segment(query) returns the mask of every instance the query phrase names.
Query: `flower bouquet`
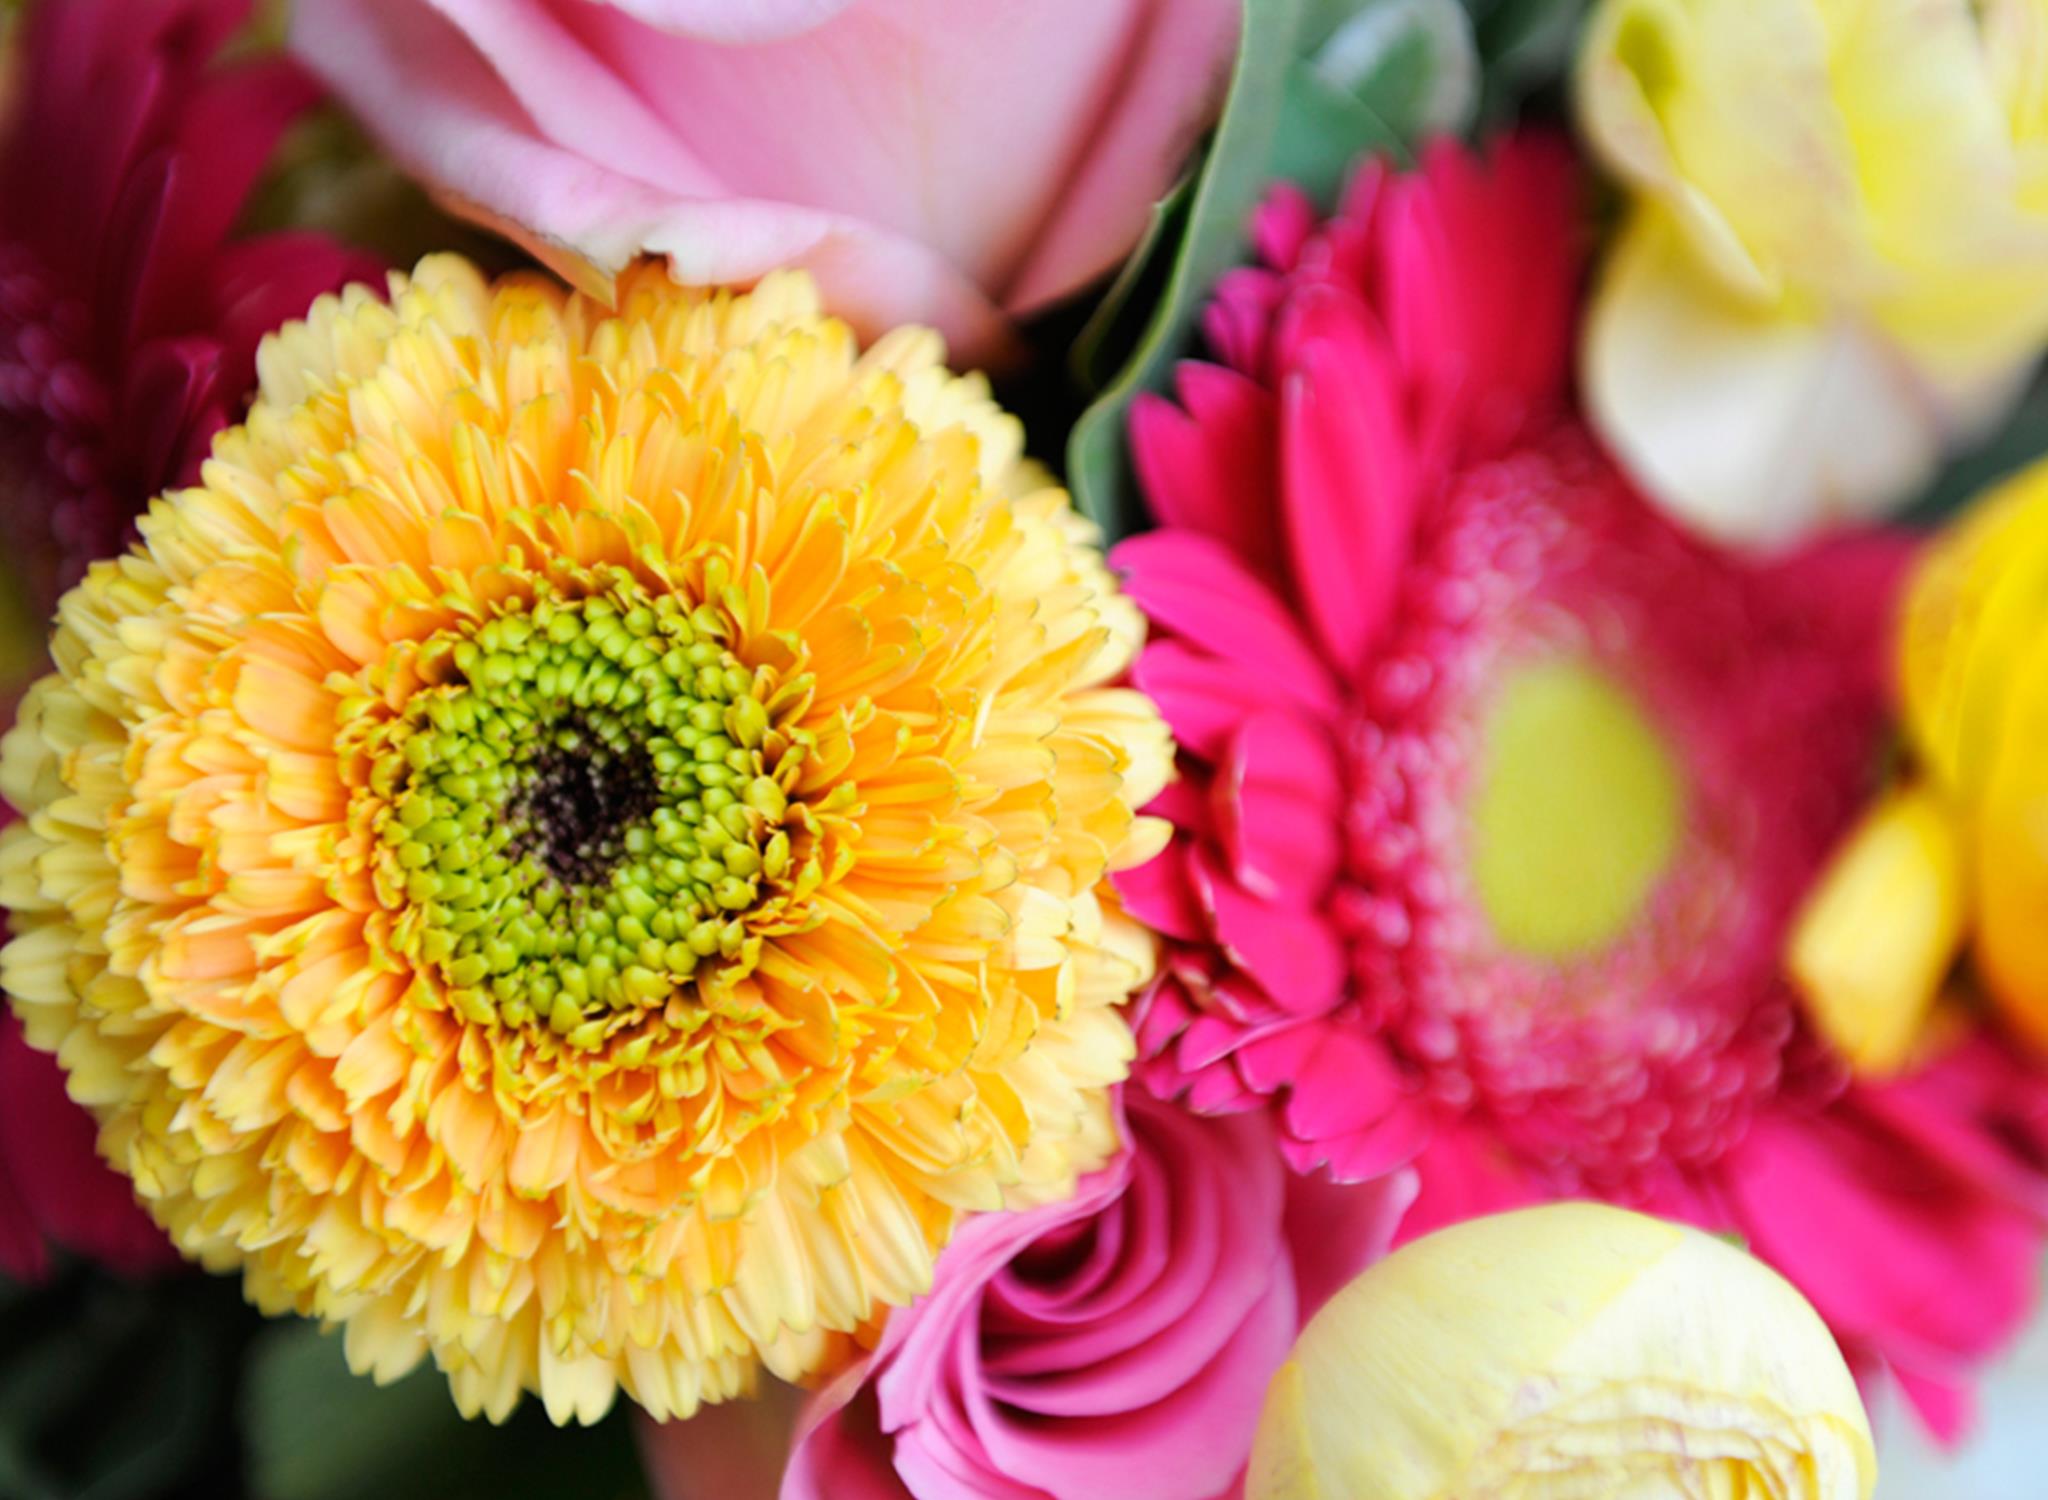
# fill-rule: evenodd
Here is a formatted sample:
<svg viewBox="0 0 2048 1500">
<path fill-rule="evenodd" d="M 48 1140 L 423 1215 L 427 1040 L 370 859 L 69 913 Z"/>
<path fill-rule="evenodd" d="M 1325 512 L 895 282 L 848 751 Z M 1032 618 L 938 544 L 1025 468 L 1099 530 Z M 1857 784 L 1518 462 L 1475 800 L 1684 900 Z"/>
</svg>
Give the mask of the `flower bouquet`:
<svg viewBox="0 0 2048 1500">
<path fill-rule="evenodd" d="M 2030 1322 L 2048 1229 L 2048 465 L 2048 41 L 2040 0 L 32 0 L 0 8 L 0 908 L 0 1497 L 521 1500 L 1427 1500 L 1431 1497 L 1912 1499 L 1877 1461 L 1899 1441 L 1970 1455 L 2027 1436 L 1975 1395 Z"/>
</svg>

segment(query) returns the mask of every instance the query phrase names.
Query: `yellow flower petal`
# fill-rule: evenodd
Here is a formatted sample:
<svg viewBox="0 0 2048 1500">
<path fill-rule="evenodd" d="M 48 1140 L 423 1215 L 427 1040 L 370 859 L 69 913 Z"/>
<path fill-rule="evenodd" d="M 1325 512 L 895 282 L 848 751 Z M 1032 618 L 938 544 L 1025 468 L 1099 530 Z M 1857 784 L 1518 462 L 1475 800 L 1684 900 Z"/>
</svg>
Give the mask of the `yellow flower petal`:
<svg viewBox="0 0 2048 1500">
<path fill-rule="evenodd" d="M 1247 1500 L 1437 1500 L 1446 1496 L 1516 1496 L 1520 1500 L 1576 1500 L 1589 1495 L 1770 1495 L 1779 1500 L 1868 1500 L 1876 1481 L 1875 1452 L 1855 1384 L 1825 1324 L 1788 1283 L 1745 1253 L 1698 1231 L 1595 1204 L 1557 1204 L 1468 1222 L 1418 1240 L 1361 1275 L 1312 1320 L 1271 1388 L 1249 1467 Z"/>
<path fill-rule="evenodd" d="M 2009 687 L 2014 706 L 1991 762 L 1970 856 L 1979 912 L 1973 949 L 1978 970 L 2007 1022 L 2044 1052 L 2048 1052 L 2048 753 L 2048 630 L 2037 630 L 2029 639 L 2030 652 L 2015 667 Z"/>
<path fill-rule="evenodd" d="M 1876 514 L 1934 471 L 1949 424 L 1965 419 L 1857 323 L 1820 310 L 1808 316 L 1748 301 L 1706 273 L 1664 210 L 1638 207 L 1614 248 L 1588 314 L 1582 378 L 1588 408 L 1633 475 L 1689 526 L 1724 540 L 1780 545 L 1813 528 Z"/>
<path fill-rule="evenodd" d="M 857 1333 L 928 1288 L 934 1258 L 965 1211 L 1058 1198 L 1115 1147 L 1107 1096 L 1134 1050 L 1119 1005 L 1151 974 L 1153 940 L 1106 900 L 1106 877 L 1157 846 L 1135 809 L 1171 776 L 1172 745 L 1148 701 L 1116 688 L 1142 633 L 1080 518 L 1020 463 L 1021 429 L 917 331 L 861 351 L 802 276 L 772 275 L 747 295 L 676 287 L 658 265 L 622 273 L 613 309 L 533 275 L 496 283 L 442 256 L 391 282 L 389 303 L 353 288 L 264 342 L 249 420 L 221 435 L 199 486 L 157 501 L 131 556 L 102 565 L 63 601 L 52 660 L 0 752 L 0 781 L 26 815 L 0 840 L 0 883 L 15 933 L 0 962 L 32 1043 L 57 1052 L 145 1203 L 190 1256 L 243 1274 L 252 1301 L 346 1325 L 350 1363 L 385 1380 L 431 1355 L 464 1411 L 500 1420 L 529 1392 L 559 1421 L 597 1421 L 622 1389 L 660 1417 L 746 1392 L 763 1362 L 795 1377 L 851 1354 Z"/>
<path fill-rule="evenodd" d="M 1574 80 L 1578 115 L 1590 143 L 1631 194 L 1630 224 L 1595 294 L 1587 363 L 1596 419 L 1654 497 L 1717 538 L 1771 544 L 1906 502 L 1946 446 L 1970 437 L 2010 407 L 2048 336 L 2048 121 L 2041 0 L 1982 6 L 1963 0 L 1601 0 L 1590 16 Z"/>
<path fill-rule="evenodd" d="M 1862 1074 L 1881 1076 L 1901 1071 L 1914 1059 L 1918 1040 L 1964 939 L 1966 891 L 1963 852 L 1955 817 L 1936 792 L 1920 785 L 1898 791 L 1870 810 L 1806 900 L 1787 949 L 1787 967 L 1822 1035 Z"/>
</svg>

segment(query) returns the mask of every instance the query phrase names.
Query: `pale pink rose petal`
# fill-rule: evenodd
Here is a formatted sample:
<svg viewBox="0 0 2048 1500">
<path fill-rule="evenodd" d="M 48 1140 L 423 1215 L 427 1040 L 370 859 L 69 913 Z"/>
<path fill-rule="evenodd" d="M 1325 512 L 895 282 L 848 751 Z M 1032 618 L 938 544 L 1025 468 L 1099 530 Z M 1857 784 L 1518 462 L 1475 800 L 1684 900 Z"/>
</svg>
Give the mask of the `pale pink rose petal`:
<svg viewBox="0 0 2048 1500">
<path fill-rule="evenodd" d="M 1216 106 L 1238 7 L 1220 0 L 1040 0 L 1030 6 L 962 8 L 939 0 L 779 0 L 759 8 L 680 0 L 306 0 L 294 10 L 293 48 L 349 102 L 397 159 L 463 211 L 511 234 L 575 281 L 598 290 L 636 254 L 666 255 L 683 282 L 742 285 L 781 265 L 812 270 L 830 306 L 869 336 L 907 321 L 935 324 L 969 363 L 1013 355 L 1012 316 L 1084 286 L 1124 255 Z"/>
<path fill-rule="evenodd" d="M 926 322 L 996 356 L 1007 347 L 1007 321 L 985 294 L 931 248 L 850 215 L 736 194 L 655 122 L 631 90 L 577 46 L 548 47 L 563 32 L 538 0 L 514 0 L 486 33 L 502 47 L 494 63 L 444 15 L 426 9 L 422 0 L 306 0 L 294 10 L 294 47 L 372 122 L 403 119 L 407 128 L 386 142 L 403 165 L 444 190 L 456 204 L 523 242 L 577 284 L 599 288 L 639 252 L 667 255 L 679 280 L 694 284 L 748 284 L 776 267 L 799 266 L 815 274 L 829 305 L 869 338 L 902 322 Z M 549 89 L 546 115 L 572 136 L 568 146 L 540 134 L 503 70 L 536 83 L 556 72 L 585 86 Z M 483 0 L 440 0 L 466 16 Z"/>
<path fill-rule="evenodd" d="M 653 31 L 589 0 L 520 0 L 544 4 L 573 21 L 605 68 L 648 100 L 673 139 L 716 168 L 728 192 L 848 216 L 924 246 L 1004 303 L 1031 244 L 1061 204 L 1070 165 L 1092 151 L 1106 92 L 1122 85 L 1131 39 L 1148 20 L 1146 0 L 1035 0 L 1031 5 L 962 8 L 953 0 L 861 0 L 794 41 L 739 48 L 714 46 Z M 991 151 L 1000 151 L 1001 170 L 991 170 Z"/>
<path fill-rule="evenodd" d="M 856 0 L 695 0 L 599 0 L 652 26 L 712 42 L 741 44 L 784 39 L 800 35 L 832 18 Z"/>
<path fill-rule="evenodd" d="M 1156 0 L 1140 9 L 1110 94 L 1104 97 L 1077 174 L 1063 186 L 1060 209 L 1008 287 L 1006 304 L 1022 314 L 1060 300 L 1114 266 L 1140 235 L 1162 184 L 1170 183 L 1194 149 L 1211 116 L 1210 101 L 1222 94 L 1239 27 L 1241 7 L 1236 0 Z"/>
</svg>

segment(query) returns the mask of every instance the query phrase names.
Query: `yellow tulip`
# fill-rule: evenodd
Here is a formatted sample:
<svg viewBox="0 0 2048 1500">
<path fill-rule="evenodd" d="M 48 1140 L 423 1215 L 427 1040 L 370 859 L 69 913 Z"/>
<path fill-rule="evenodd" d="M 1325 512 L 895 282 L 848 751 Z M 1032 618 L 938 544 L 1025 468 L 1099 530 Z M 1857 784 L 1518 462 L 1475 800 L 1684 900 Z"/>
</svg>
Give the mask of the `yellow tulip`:
<svg viewBox="0 0 2048 1500">
<path fill-rule="evenodd" d="M 2048 1051 L 2048 679 L 2048 462 L 2007 481 L 1964 516 L 1923 558 L 1906 598 L 1898 668 L 1906 725 L 1917 769 L 1907 787 L 1870 812 L 1812 895 L 1790 945 L 1789 970 L 1822 1029 L 1860 1071 L 1884 1073 L 1907 1059 L 1918 1025 L 1966 941 L 1976 979 L 2017 1033 Z"/>
<path fill-rule="evenodd" d="M 1571 1500 L 1625 1496 L 1632 1500 L 1868 1500 L 1876 1480 L 1876 1456 L 1855 1384 L 1825 1324 L 1788 1283 L 1738 1248 L 1695 1230 L 1596 1204 L 1555 1204 L 1464 1223 L 1418 1240 L 1364 1273 L 1312 1320 L 1269 1390 L 1248 1473 L 1247 1500 Z"/>
<path fill-rule="evenodd" d="M 1590 311 L 1584 357 L 1586 398 L 1604 434 L 1654 497 L 1699 528 L 1731 541 L 1784 542 L 1837 519 L 1880 513 L 1911 497 L 1949 444 L 2003 412 L 2048 338 L 2048 0 L 1598 0 L 1580 57 L 1576 85 L 1580 123 L 1632 202 Z"/>
</svg>

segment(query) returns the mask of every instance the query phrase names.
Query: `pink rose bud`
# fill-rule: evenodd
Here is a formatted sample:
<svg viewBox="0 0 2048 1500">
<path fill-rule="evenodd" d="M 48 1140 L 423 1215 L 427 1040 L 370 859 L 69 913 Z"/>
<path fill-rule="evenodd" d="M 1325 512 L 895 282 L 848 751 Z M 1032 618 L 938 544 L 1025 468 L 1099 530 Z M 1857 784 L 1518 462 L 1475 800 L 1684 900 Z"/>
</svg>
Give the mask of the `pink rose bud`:
<svg viewBox="0 0 2048 1500">
<path fill-rule="evenodd" d="M 601 288 L 637 254 L 666 255 L 676 278 L 691 284 L 748 283 L 779 265 L 810 269 L 832 308 L 868 336 L 905 321 L 936 325 L 967 363 L 1001 355 L 1010 322 L 1082 288 L 1122 259 L 1216 110 L 1235 41 L 1238 5 L 1222 0 L 1035 0 L 1031 5 L 865 0 L 301 0 L 292 43 L 408 168 L 436 185 L 454 206 L 513 235 L 585 288 Z"/>
</svg>

